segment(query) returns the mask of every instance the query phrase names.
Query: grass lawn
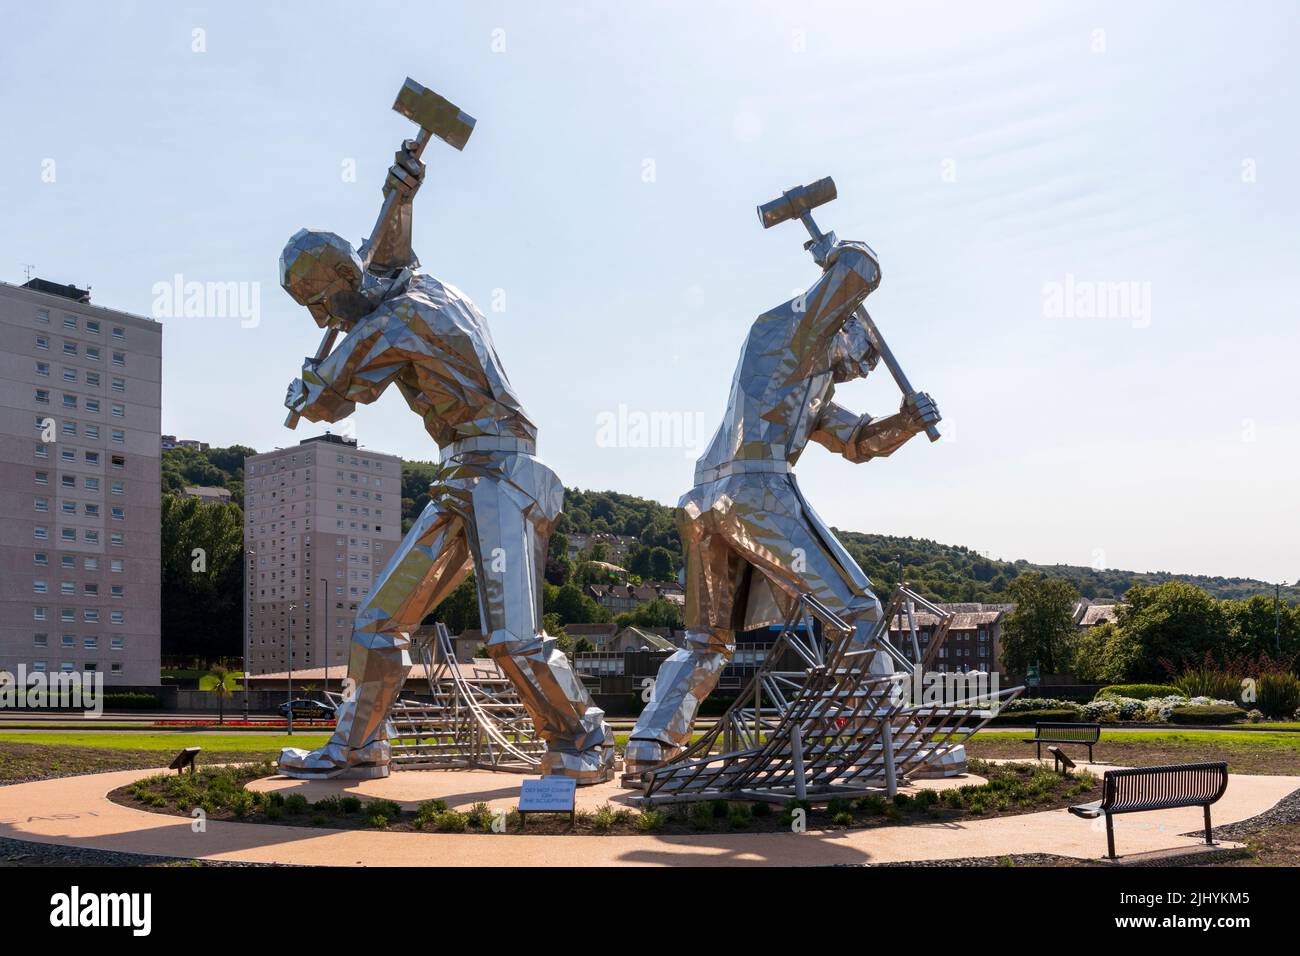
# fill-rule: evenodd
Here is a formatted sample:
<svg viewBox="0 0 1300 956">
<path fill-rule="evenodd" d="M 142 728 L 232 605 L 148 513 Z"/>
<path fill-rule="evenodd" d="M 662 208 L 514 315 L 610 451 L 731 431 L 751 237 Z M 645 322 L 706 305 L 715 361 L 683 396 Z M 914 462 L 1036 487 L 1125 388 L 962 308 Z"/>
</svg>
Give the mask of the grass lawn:
<svg viewBox="0 0 1300 956">
<path fill-rule="evenodd" d="M 1175 729 L 1164 732 L 1148 732 L 1113 730 L 1103 726 L 1100 742 L 1094 746 L 1094 757 L 1098 762 L 1129 766 L 1140 766 L 1207 761 L 1228 761 L 1230 772 L 1260 774 L 1300 775 L 1300 735 L 1290 733 L 1213 731 L 1191 732 Z M 980 732 L 967 743 L 967 750 L 973 757 L 1024 758 L 1034 754 L 1032 745 L 1021 742 L 1028 735 L 1018 732 Z M 1062 745 L 1062 749 L 1077 760 L 1087 758 L 1086 748 L 1076 745 Z"/>
<path fill-rule="evenodd" d="M 105 750 L 158 751 L 174 754 L 187 746 L 199 746 L 204 749 L 229 753 L 277 753 L 283 747 L 313 749 L 324 744 L 330 735 L 324 733 L 280 734 L 220 733 L 178 734 L 174 732 L 96 732 L 43 733 L 39 732 L 17 733 L 0 733 L 0 744 L 10 743 L 56 747 L 78 747 Z"/>
</svg>

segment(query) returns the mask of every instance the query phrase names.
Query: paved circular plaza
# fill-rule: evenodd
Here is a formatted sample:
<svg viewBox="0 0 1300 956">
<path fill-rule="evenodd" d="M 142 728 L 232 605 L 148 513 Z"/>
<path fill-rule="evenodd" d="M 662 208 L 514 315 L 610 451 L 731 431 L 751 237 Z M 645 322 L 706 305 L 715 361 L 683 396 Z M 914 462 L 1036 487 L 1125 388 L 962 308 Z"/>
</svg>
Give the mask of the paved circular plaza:
<svg viewBox="0 0 1300 956">
<path fill-rule="evenodd" d="M 991 857 L 1034 853 L 1097 860 L 1105 853 L 1105 832 L 1096 822 L 1077 819 L 1061 809 L 992 818 L 802 833 L 724 833 L 626 836 L 387 832 L 208 821 L 205 832 L 194 833 L 189 818 L 133 809 L 107 799 L 110 792 L 163 770 L 134 770 L 46 780 L 0 787 L 0 837 L 98 850 L 219 861 L 297 865 L 420 865 L 443 866 L 508 865 L 580 866 L 607 865 L 795 865 L 867 864 Z M 404 771 L 376 781 L 299 781 L 275 776 L 250 783 L 251 789 L 299 792 L 312 802 L 335 793 L 391 799 L 411 808 L 421 800 L 439 797 L 455 808 L 481 801 L 495 807 L 515 807 L 522 776 L 484 771 Z M 1200 841 L 1192 834 L 1203 824 L 1200 807 L 1118 816 L 1114 823 L 1119 851 L 1130 860 L 1152 852 L 1193 852 Z M 1267 811 L 1300 785 L 1293 776 L 1232 775 L 1226 795 L 1213 807 L 1215 825 L 1234 823 Z M 606 802 L 630 806 L 636 794 L 612 784 L 578 789 L 578 809 L 593 809 Z M 929 788 L 982 782 L 976 777 L 921 782 Z M 1091 764 L 1095 774 L 1112 768 Z"/>
</svg>

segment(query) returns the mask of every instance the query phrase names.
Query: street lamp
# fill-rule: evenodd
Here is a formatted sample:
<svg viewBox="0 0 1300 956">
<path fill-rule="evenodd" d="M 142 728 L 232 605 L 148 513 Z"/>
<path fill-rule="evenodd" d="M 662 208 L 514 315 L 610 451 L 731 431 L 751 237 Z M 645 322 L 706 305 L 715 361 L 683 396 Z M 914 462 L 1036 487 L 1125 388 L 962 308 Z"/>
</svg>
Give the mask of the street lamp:
<svg viewBox="0 0 1300 956">
<path fill-rule="evenodd" d="M 248 592 L 252 583 L 249 566 L 249 558 L 256 558 L 256 552 L 245 548 L 243 591 L 243 649 L 244 691 L 243 695 L 244 707 L 244 719 L 247 723 L 249 719 L 249 707 L 250 685 L 249 678 L 251 671 L 249 661 L 249 605 Z"/>
<path fill-rule="evenodd" d="M 296 608 L 296 604 L 290 603 L 288 607 L 288 630 L 287 653 L 288 668 L 287 691 L 287 734 L 292 736 L 293 732 L 292 702 L 293 698 L 292 692 L 293 632 L 293 612 Z"/>
</svg>

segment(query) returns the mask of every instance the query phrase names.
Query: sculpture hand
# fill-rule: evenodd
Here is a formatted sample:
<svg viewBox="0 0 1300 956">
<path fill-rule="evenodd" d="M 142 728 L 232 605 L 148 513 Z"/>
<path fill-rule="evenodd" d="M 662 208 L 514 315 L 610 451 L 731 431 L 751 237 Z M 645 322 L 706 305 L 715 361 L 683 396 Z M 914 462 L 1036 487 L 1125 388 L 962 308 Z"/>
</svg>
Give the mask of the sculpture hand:
<svg viewBox="0 0 1300 956">
<path fill-rule="evenodd" d="M 900 413 L 903 417 L 907 427 L 914 433 L 918 433 L 933 425 L 938 424 L 942 419 L 936 404 L 928 394 L 918 392 L 904 399 L 900 407 Z"/>
<path fill-rule="evenodd" d="M 423 182 L 426 165 L 415 155 L 414 150 L 416 144 L 414 140 L 406 140 L 402 148 L 397 151 L 394 164 L 390 167 L 385 187 L 385 193 L 392 191 L 399 193 L 401 200 L 410 200 Z"/>
<path fill-rule="evenodd" d="M 301 378 L 295 378 L 289 385 L 284 402 L 285 407 L 300 415 L 306 404 L 307 396 L 306 386 Z"/>
</svg>

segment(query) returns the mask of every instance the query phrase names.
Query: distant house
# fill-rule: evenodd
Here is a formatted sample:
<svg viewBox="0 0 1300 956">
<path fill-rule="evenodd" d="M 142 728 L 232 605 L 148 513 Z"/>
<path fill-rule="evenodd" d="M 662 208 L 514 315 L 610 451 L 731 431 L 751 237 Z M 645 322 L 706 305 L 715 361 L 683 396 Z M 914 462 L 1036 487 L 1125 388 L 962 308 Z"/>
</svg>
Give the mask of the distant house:
<svg viewBox="0 0 1300 956">
<path fill-rule="evenodd" d="M 209 443 L 191 439 L 178 439 L 173 435 L 160 435 L 160 446 L 162 450 L 169 450 L 181 447 L 195 450 L 204 451 L 209 449 Z"/>
<path fill-rule="evenodd" d="M 232 498 L 231 492 L 227 489 L 219 487 L 201 486 L 184 486 L 179 493 L 181 497 L 197 498 L 206 502 L 218 502 L 223 503 L 230 502 Z"/>
<path fill-rule="evenodd" d="M 969 602 L 937 605 L 954 615 L 946 637 L 931 665 L 934 670 L 939 672 L 1000 671 L 1001 629 L 1006 613 L 1015 607 L 1011 604 L 990 604 Z M 890 642 L 910 660 L 915 660 L 907 618 L 895 616 L 889 622 Z M 922 657 L 926 655 L 929 643 L 935 635 L 939 622 L 938 616 L 918 609 L 915 616 L 918 641 Z"/>
<path fill-rule="evenodd" d="M 629 626 L 619 631 L 603 650 L 615 653 L 635 652 L 644 650 L 674 652 L 678 647 L 666 637 L 652 630 L 633 627 Z"/>
<path fill-rule="evenodd" d="M 632 611 L 641 605 L 659 599 L 665 600 L 680 607 L 684 605 L 684 594 L 680 584 L 674 582 L 649 582 L 638 585 L 622 584 L 604 584 L 588 585 L 585 589 L 585 593 L 615 615 Z"/>
<path fill-rule="evenodd" d="M 1103 623 L 1115 623 L 1117 619 L 1117 611 L 1122 605 L 1118 603 L 1094 603 L 1085 599 L 1079 602 L 1074 609 L 1074 620 L 1076 627 L 1082 630 L 1086 630 Z"/>
</svg>

